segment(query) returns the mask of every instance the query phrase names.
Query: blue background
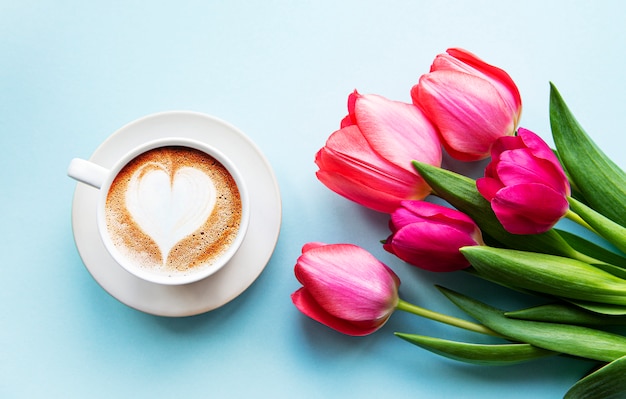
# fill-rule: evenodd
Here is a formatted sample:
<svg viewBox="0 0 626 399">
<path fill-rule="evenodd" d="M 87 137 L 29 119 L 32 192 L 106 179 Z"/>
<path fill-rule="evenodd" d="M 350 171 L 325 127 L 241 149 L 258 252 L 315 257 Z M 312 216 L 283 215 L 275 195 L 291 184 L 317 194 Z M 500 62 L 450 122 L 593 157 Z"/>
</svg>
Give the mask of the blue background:
<svg viewBox="0 0 626 399">
<path fill-rule="evenodd" d="M 410 102 L 409 89 L 428 68 L 435 55 L 452 46 L 461 46 L 508 71 L 520 88 L 524 105 L 521 125 L 537 132 L 551 143 L 548 118 L 548 82 L 553 80 L 583 126 L 611 158 L 624 168 L 624 138 L 626 3 L 617 0 L 597 2 L 577 1 L 262 1 L 0 1 L 0 163 L 2 190 L 0 321 L 0 398 L 64 397 L 302 397 L 489 398 L 554 398 L 560 396 L 594 364 L 577 359 L 551 358 L 521 365 L 495 368 L 468 365 L 441 358 L 393 337 L 394 330 L 469 340 L 484 338 L 398 312 L 382 330 L 365 338 L 348 338 L 302 316 L 292 305 L 288 295 L 299 287 L 292 270 L 302 244 L 309 241 L 350 242 L 363 246 L 396 270 L 402 279 L 401 295 L 408 301 L 461 316 L 432 286 L 442 284 L 506 308 L 530 303 L 524 298 L 460 273 L 441 275 L 415 270 L 384 252 L 377 241 L 387 235 L 387 217 L 361 208 L 326 189 L 315 179 L 314 155 L 345 114 L 347 95 L 354 89 Z M 117 128 L 146 114 L 174 109 L 205 112 L 226 120 L 243 130 L 263 151 L 275 169 L 283 199 L 283 224 L 276 251 L 261 277 L 239 298 L 207 314 L 186 318 L 159 318 L 128 308 L 102 290 L 83 266 L 73 241 L 70 217 L 75 182 L 64 174 L 71 157 L 87 157 Z"/>
</svg>

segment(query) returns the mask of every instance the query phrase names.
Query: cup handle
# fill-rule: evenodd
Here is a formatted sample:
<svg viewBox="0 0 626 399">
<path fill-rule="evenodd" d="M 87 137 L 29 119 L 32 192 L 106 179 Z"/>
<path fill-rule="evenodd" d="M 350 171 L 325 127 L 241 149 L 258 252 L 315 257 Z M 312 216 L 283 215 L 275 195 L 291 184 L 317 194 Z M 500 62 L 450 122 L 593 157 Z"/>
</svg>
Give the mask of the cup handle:
<svg viewBox="0 0 626 399">
<path fill-rule="evenodd" d="M 99 189 L 102 185 L 108 174 L 109 170 L 92 162 L 78 158 L 74 158 L 70 163 L 67 172 L 68 176 L 78 181 Z"/>
</svg>

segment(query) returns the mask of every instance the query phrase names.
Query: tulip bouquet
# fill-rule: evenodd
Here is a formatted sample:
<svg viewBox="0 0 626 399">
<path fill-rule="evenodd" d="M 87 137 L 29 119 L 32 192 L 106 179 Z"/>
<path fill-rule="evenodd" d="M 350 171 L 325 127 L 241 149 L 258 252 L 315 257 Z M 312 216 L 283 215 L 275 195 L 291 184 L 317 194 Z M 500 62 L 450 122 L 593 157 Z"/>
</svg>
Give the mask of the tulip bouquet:
<svg viewBox="0 0 626 399">
<path fill-rule="evenodd" d="M 462 49 L 450 49 L 436 57 L 429 73 L 424 74 L 411 91 L 412 104 L 389 100 L 377 95 L 354 92 L 348 97 L 348 114 L 315 157 L 318 179 L 331 190 L 359 204 L 390 215 L 390 236 L 382 241 L 384 249 L 410 265 L 434 272 L 462 271 L 502 286 L 544 299 L 545 304 L 521 310 L 502 310 L 441 286 L 439 291 L 475 321 L 448 316 L 406 302 L 399 297 L 400 280 L 392 270 L 364 249 L 351 244 L 306 243 L 294 269 L 302 288 L 291 295 L 295 306 L 306 315 L 342 333 L 357 336 L 376 332 L 397 309 L 504 340 L 501 344 L 477 344 L 406 333 L 395 333 L 398 337 L 427 350 L 457 360 L 486 365 L 509 364 L 548 356 L 565 355 L 597 361 L 600 367 L 577 382 L 566 394 L 565 398 L 616 397 L 626 395 L 626 385 L 620 377 L 626 372 L 626 335 L 606 331 L 606 326 L 626 323 L 626 174 L 599 149 L 578 123 L 554 85 L 550 87 L 550 124 L 556 148 L 552 149 L 536 134 L 519 126 L 522 102 L 516 85 L 507 73 Z M 476 179 L 442 168 L 442 151 L 463 162 L 490 158 L 483 177 Z M 607 244 L 602 246 L 554 226 L 564 217 L 574 221 Z M 446 201 L 446 206 L 425 200 L 430 194 Z"/>
</svg>

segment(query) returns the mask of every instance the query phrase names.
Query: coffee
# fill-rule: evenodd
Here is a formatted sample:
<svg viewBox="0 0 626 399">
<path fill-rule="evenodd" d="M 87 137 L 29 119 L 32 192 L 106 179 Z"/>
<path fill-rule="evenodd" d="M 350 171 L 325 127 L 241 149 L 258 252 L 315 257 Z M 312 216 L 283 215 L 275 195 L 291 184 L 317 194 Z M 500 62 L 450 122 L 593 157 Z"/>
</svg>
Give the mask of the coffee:
<svg viewBox="0 0 626 399">
<path fill-rule="evenodd" d="M 226 252 L 235 240 L 242 220 L 242 201 L 236 182 L 225 166 L 212 156 L 193 148 L 178 146 L 167 146 L 150 150 L 136 157 L 122 168 L 113 181 L 106 199 L 105 214 L 108 233 L 118 251 L 137 266 L 164 275 L 187 275 L 211 266 L 213 262 Z"/>
</svg>

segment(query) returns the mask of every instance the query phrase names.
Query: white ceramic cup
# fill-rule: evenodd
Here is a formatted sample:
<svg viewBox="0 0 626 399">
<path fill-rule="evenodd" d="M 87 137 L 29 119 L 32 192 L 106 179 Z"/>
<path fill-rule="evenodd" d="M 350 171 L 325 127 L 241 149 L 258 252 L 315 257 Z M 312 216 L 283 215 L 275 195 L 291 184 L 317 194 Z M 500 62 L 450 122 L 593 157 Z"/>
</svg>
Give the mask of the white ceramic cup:
<svg viewBox="0 0 626 399">
<path fill-rule="evenodd" d="M 144 143 L 129 152 L 121 158 L 109 169 L 84 159 L 76 158 L 71 161 L 67 173 L 71 178 L 100 190 L 97 205 L 97 224 L 99 233 L 105 247 L 116 262 L 130 273 L 141 279 L 154 283 L 166 285 L 179 285 L 192 283 L 203 279 L 216 272 L 226 264 L 238 250 L 246 234 L 249 220 L 249 207 L 248 192 L 241 176 L 233 162 L 218 150 L 200 141 L 177 137 L 159 139 Z M 221 163 L 228 171 L 236 183 L 241 201 L 241 215 L 240 224 L 234 240 L 225 252 L 208 264 L 192 268 L 183 272 L 163 273 L 139 266 L 120 251 L 116 246 L 107 227 L 106 212 L 106 203 L 108 194 L 112 184 L 119 172 L 131 161 L 140 155 L 152 149 L 171 146 L 186 147 L 201 151 L 209 155 Z"/>
</svg>

